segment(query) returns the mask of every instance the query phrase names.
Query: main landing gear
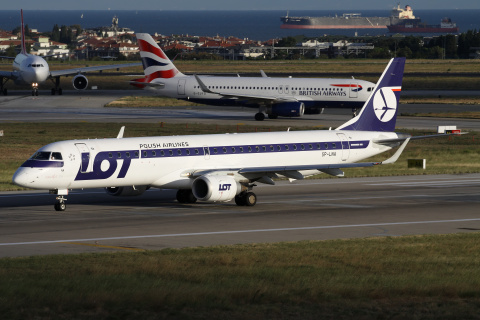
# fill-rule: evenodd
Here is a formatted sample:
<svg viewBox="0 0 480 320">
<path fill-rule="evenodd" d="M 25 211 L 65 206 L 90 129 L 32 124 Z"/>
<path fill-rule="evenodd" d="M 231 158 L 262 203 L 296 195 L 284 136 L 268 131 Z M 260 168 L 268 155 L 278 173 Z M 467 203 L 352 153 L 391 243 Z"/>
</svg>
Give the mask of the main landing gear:
<svg viewBox="0 0 480 320">
<path fill-rule="evenodd" d="M 257 201 L 257 197 L 255 193 L 248 191 L 249 192 L 243 191 L 245 192 L 242 192 L 236 196 L 235 197 L 235 203 L 239 206 L 253 206 L 255 205 Z"/>
<path fill-rule="evenodd" d="M 4 86 L 9 80 L 8 78 L 4 77 L 0 77 L 0 94 L 2 94 L 6 96 L 7 96 L 7 92 L 8 93 L 6 88 L 4 88 Z"/>
<path fill-rule="evenodd" d="M 197 199 L 193 194 L 192 190 L 188 189 L 180 189 L 177 191 L 176 198 L 179 203 L 187 203 L 192 204 L 196 202 L 197 200 Z"/>
<path fill-rule="evenodd" d="M 56 197 L 57 202 L 55 203 L 54 207 L 56 211 L 65 211 L 66 209 L 66 205 L 65 201 L 68 200 L 62 195 Z"/>
<path fill-rule="evenodd" d="M 63 94 L 62 88 L 60 88 L 60 77 L 55 77 L 55 79 L 51 79 L 55 86 L 55 88 L 52 88 L 51 91 L 51 95 L 55 95 L 57 92 L 59 96 Z"/>
</svg>

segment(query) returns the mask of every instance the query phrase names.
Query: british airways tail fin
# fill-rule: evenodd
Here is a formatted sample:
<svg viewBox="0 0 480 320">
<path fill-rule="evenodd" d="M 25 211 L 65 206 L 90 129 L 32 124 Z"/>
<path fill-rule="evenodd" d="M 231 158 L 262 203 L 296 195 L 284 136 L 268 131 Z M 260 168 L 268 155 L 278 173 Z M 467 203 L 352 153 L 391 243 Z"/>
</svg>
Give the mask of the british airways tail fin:
<svg viewBox="0 0 480 320">
<path fill-rule="evenodd" d="M 23 9 L 21 9 L 21 54 L 27 55 L 25 54 L 27 54 L 25 38 L 25 30 L 23 16 Z"/>
<path fill-rule="evenodd" d="M 133 80 L 132 84 L 136 86 L 143 87 L 142 82 L 146 85 L 156 78 L 166 79 L 184 75 L 174 66 L 174 65 L 150 35 L 146 33 L 137 33 L 136 35 L 140 51 L 140 58 L 141 56 L 145 77 L 140 79 Z"/>
<path fill-rule="evenodd" d="M 359 115 L 337 128 L 337 130 L 375 131 L 394 131 L 397 114 L 397 108 L 400 96 L 403 76 L 405 63 L 405 58 L 393 58 L 389 63 L 376 85 L 372 93 L 364 105 Z"/>
</svg>

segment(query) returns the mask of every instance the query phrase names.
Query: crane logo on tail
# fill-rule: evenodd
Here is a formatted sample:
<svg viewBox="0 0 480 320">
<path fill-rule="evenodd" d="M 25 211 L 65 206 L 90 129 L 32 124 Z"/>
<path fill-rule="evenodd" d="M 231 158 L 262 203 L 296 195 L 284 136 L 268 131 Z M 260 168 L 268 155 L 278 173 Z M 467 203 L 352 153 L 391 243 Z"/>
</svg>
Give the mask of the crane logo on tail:
<svg viewBox="0 0 480 320">
<path fill-rule="evenodd" d="M 395 116 L 397 108 L 397 99 L 395 94 L 392 90 L 392 88 L 384 87 L 376 92 L 373 101 L 373 108 L 376 116 L 379 120 L 383 122 L 387 122 L 391 120 Z"/>
</svg>

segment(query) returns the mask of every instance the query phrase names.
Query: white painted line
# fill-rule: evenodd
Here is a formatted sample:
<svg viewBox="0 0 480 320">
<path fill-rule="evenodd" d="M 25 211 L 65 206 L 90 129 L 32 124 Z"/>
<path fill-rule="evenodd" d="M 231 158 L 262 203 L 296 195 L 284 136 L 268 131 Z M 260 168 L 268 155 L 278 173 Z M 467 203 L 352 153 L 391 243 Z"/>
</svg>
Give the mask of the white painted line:
<svg viewBox="0 0 480 320">
<path fill-rule="evenodd" d="M 389 223 L 364 224 L 348 225 L 324 226 L 288 228 L 264 229 L 242 230 L 220 231 L 212 232 L 185 233 L 136 236 L 111 237 L 103 238 L 75 239 L 54 240 L 46 241 L 18 242 L 14 243 L 0 243 L 0 246 L 36 245 L 37 244 L 49 244 L 69 242 L 79 242 L 96 241 L 117 240 L 136 239 L 157 238 L 178 237 L 197 236 L 215 235 L 230 234 L 252 233 L 273 232 L 283 232 L 287 231 L 310 230 L 330 229 L 341 228 L 368 227 L 388 226 L 399 225 L 431 224 L 442 223 L 471 222 L 476 221 L 480 221 L 480 217 L 476 219 L 464 219 L 448 220 L 426 221 L 399 222 Z"/>
</svg>

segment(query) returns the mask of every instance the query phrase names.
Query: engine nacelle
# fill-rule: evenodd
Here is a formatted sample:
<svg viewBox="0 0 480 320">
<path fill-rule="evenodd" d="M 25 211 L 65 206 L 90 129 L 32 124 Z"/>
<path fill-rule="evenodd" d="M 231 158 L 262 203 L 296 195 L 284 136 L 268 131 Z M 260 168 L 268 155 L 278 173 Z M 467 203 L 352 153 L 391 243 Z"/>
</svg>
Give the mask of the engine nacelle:
<svg viewBox="0 0 480 320">
<path fill-rule="evenodd" d="M 80 74 L 78 74 L 73 78 L 72 83 L 73 87 L 77 90 L 83 90 L 87 88 L 88 84 L 88 80 L 84 75 Z"/>
<path fill-rule="evenodd" d="M 150 187 L 146 186 L 130 186 L 126 187 L 109 187 L 105 188 L 106 193 L 113 196 L 118 196 L 122 197 L 131 196 L 138 196 L 144 193 Z"/>
<path fill-rule="evenodd" d="M 305 112 L 305 108 L 304 103 L 300 102 L 287 102 L 283 103 L 279 103 L 272 106 L 270 112 L 268 112 L 268 114 L 272 114 L 277 116 L 288 117 L 302 117 Z"/>
<path fill-rule="evenodd" d="M 229 176 L 211 175 L 204 175 L 194 180 L 192 187 L 192 191 L 194 195 L 197 199 L 201 201 L 214 202 L 220 201 L 225 202 L 232 200 L 235 196 L 241 192 L 241 187 L 239 183 L 234 178 Z"/>
</svg>

